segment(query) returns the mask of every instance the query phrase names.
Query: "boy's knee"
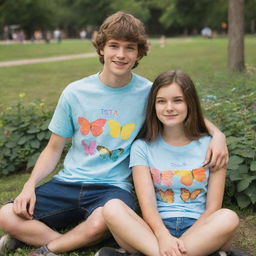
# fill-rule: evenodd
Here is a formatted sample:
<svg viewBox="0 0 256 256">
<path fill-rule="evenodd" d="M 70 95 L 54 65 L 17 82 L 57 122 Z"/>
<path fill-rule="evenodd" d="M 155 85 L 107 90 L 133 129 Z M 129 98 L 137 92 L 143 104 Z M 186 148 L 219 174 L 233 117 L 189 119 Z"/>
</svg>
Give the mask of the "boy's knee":
<svg viewBox="0 0 256 256">
<path fill-rule="evenodd" d="M 5 204 L 0 210 L 0 228 L 4 230 L 6 232 L 11 233 L 13 229 L 17 228 L 16 224 L 12 217 L 13 215 L 14 217 L 13 208 L 12 210 L 13 204 Z"/>
<path fill-rule="evenodd" d="M 121 212 L 123 209 L 125 205 L 120 199 L 112 199 L 106 203 L 103 208 L 103 215 L 104 219 L 108 222 L 109 220 L 113 220 L 115 217 L 120 216 Z"/>
<path fill-rule="evenodd" d="M 105 229 L 106 231 L 106 225 L 104 219 L 95 219 L 92 224 L 92 232 L 95 233 L 100 233 L 104 231 Z"/>
</svg>

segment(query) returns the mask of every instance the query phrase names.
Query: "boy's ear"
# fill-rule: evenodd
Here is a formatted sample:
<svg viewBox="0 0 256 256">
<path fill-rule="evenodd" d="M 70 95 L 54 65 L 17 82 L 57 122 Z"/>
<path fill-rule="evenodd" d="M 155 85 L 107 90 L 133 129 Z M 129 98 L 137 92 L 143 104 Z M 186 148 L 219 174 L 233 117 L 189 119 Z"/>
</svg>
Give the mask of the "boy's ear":
<svg viewBox="0 0 256 256">
<path fill-rule="evenodd" d="M 102 49 L 101 48 L 100 53 L 103 57 L 104 53 L 104 50 Z"/>
</svg>

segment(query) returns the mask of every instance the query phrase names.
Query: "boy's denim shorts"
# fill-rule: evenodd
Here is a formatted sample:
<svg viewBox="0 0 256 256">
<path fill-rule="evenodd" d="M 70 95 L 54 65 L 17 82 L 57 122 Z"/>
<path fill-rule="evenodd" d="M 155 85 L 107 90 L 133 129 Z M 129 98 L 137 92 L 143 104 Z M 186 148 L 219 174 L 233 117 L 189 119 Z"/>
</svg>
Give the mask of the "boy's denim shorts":
<svg viewBox="0 0 256 256">
<path fill-rule="evenodd" d="M 183 217 L 173 217 L 171 218 L 163 219 L 163 221 L 166 227 L 173 236 L 178 238 L 182 236 L 196 221 L 198 219 Z"/>
<path fill-rule="evenodd" d="M 135 210 L 136 206 L 134 197 L 131 193 L 116 186 L 105 184 L 87 184 L 64 182 L 53 178 L 52 180 L 36 188 L 36 203 L 33 218 L 41 221 L 52 228 L 58 229 L 63 228 L 80 223 L 88 217 L 96 208 L 101 207 L 108 201 L 112 199 L 119 199 L 128 205 L 131 209 Z"/>
</svg>

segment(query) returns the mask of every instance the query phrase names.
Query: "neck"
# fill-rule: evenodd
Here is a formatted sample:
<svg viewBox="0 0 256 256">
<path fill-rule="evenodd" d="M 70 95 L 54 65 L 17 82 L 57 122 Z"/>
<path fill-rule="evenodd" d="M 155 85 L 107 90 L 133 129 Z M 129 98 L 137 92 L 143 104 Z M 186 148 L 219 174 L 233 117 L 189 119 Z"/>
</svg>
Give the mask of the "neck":
<svg viewBox="0 0 256 256">
<path fill-rule="evenodd" d="M 129 74 L 125 76 L 119 76 L 121 77 L 115 76 L 114 76 L 108 73 L 107 75 L 103 70 L 99 75 L 101 82 L 108 86 L 112 88 L 118 88 L 122 87 L 126 85 L 130 82 L 132 77 L 132 73 Z"/>
<path fill-rule="evenodd" d="M 183 146 L 191 142 L 191 140 L 187 138 L 185 134 L 184 129 L 183 127 L 169 127 L 167 128 L 165 127 L 162 134 L 162 138 L 169 144 L 175 146 Z"/>
</svg>

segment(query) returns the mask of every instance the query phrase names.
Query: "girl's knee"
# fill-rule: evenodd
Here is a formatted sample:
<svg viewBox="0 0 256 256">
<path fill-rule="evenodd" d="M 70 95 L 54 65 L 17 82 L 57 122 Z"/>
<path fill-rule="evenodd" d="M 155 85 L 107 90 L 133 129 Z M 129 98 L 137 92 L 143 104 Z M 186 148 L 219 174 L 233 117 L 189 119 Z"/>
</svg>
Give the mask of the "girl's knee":
<svg viewBox="0 0 256 256">
<path fill-rule="evenodd" d="M 240 222 L 239 217 L 236 212 L 233 211 L 229 209 L 224 208 L 219 210 L 220 216 L 222 220 L 222 224 L 226 226 L 230 232 L 234 231 L 239 225 Z"/>
</svg>

